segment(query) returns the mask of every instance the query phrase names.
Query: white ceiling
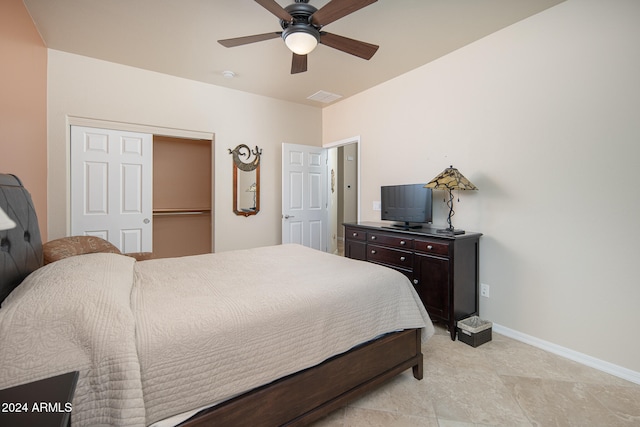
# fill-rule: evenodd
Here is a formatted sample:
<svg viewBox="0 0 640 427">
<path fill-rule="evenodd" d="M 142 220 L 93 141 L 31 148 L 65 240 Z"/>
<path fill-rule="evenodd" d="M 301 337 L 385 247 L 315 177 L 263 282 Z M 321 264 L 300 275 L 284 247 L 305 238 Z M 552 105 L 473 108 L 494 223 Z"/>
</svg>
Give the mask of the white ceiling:
<svg viewBox="0 0 640 427">
<path fill-rule="evenodd" d="M 345 98 L 423 65 L 487 35 L 557 4 L 565 0 L 381 0 L 324 27 L 325 31 L 379 45 L 379 50 L 369 62 L 320 44 L 309 56 L 307 73 L 290 75 L 291 53 L 280 38 L 232 48 L 222 47 L 216 40 L 270 32 L 281 31 L 278 18 L 252 0 L 23 0 L 48 48 L 82 55 L 185 78 L 318 107 L 326 104 L 305 99 L 320 90 L 338 94 Z M 319 9 L 330 0 L 311 0 L 310 4 Z M 235 78 L 226 78 L 221 74 L 227 70 L 235 72 Z M 277 0 L 283 8 L 294 0 Z"/>
</svg>

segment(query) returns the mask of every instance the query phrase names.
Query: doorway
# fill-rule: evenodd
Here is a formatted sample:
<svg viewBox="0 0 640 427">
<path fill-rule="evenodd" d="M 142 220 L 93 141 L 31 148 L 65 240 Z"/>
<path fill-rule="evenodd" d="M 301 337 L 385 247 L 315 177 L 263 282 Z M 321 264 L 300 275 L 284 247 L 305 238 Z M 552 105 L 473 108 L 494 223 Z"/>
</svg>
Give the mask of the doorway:
<svg viewBox="0 0 640 427">
<path fill-rule="evenodd" d="M 360 215 L 360 137 L 353 137 L 327 145 L 329 162 L 329 217 L 328 232 L 329 252 L 343 256 L 344 240 L 344 228 L 342 224 L 346 222 L 359 222 Z"/>
</svg>

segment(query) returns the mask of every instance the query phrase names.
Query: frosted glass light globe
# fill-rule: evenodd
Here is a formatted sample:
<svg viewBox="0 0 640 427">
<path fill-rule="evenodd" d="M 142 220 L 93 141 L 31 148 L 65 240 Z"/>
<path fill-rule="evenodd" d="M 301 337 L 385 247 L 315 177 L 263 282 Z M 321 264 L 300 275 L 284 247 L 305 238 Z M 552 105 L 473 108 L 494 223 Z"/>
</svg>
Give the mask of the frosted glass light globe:
<svg viewBox="0 0 640 427">
<path fill-rule="evenodd" d="M 313 35 L 306 32 L 299 31 L 297 32 L 292 32 L 286 36 L 285 43 L 290 50 L 296 54 L 301 55 L 306 55 L 315 49 L 319 41 Z"/>
</svg>

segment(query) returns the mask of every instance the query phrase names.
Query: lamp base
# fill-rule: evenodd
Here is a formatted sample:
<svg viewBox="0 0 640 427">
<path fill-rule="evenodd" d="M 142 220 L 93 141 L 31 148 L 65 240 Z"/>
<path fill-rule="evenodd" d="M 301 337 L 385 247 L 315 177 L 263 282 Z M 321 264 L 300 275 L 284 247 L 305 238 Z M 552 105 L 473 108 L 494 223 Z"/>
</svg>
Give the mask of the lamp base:
<svg viewBox="0 0 640 427">
<path fill-rule="evenodd" d="M 465 231 L 460 229 L 447 228 L 445 229 L 436 229 L 437 233 L 446 234 L 451 234 L 456 235 L 465 234 Z"/>
</svg>

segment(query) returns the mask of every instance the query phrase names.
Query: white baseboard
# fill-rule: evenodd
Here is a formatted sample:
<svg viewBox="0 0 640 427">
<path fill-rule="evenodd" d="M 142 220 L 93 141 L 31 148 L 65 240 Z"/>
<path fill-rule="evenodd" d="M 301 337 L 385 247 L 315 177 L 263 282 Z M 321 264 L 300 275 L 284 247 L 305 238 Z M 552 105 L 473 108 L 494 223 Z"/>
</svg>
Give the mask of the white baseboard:
<svg viewBox="0 0 640 427">
<path fill-rule="evenodd" d="M 497 333 L 533 346 L 568 359 L 626 380 L 636 384 L 640 384 L 640 373 L 587 355 L 534 337 L 506 327 L 493 323 L 492 330 Z"/>
</svg>

